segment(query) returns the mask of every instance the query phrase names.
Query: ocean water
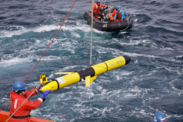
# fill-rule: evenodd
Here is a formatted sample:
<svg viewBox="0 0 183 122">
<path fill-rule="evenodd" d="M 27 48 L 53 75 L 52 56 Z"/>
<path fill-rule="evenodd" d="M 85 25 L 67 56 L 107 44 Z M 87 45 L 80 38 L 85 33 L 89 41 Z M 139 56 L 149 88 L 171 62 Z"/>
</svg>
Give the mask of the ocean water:
<svg viewBox="0 0 183 122">
<path fill-rule="evenodd" d="M 86 88 L 84 82 L 78 83 L 53 92 L 46 97 L 46 101 L 37 109 L 31 111 L 32 116 L 60 122 L 151 122 L 154 114 L 157 112 L 163 112 L 167 118 L 168 122 L 183 122 L 183 34 L 183 0 L 122 0 L 102 0 L 102 4 L 107 4 L 111 6 L 121 5 L 126 12 L 133 18 L 134 24 L 132 29 L 126 31 L 109 33 L 93 30 L 93 65 L 123 55 L 127 55 L 131 57 L 131 62 L 127 65 L 100 75 L 96 79 L 91 86 Z M 72 5 L 75 0 L 53 0 L 0 0 L 0 85 L 0 107 L 2 107 L 9 98 L 14 81 L 23 81 L 30 72 L 50 43 L 66 16 Z M 84 19 L 84 12 L 91 9 L 91 0 L 77 0 L 67 20 L 61 29 L 53 43 L 35 69 L 30 76 L 25 82 L 26 87 L 30 89 L 39 85 L 39 74 L 46 73 L 49 79 L 60 77 L 61 76 L 53 74 L 59 71 L 64 72 L 78 71 L 90 66 L 90 48 L 91 28 Z M 9 111 L 10 107 L 10 101 L 3 110 Z M 36 95 L 30 99 L 35 101 L 40 95 Z"/>
</svg>

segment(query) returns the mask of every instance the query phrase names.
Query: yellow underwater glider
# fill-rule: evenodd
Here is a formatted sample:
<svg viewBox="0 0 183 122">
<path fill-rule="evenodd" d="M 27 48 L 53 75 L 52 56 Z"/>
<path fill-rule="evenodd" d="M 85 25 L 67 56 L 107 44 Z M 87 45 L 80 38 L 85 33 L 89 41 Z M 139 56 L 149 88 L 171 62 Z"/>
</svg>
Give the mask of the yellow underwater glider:
<svg viewBox="0 0 183 122">
<path fill-rule="evenodd" d="M 53 79 L 49 81 L 47 79 L 46 74 L 40 75 L 40 82 L 43 86 L 40 90 L 41 92 L 52 89 L 50 90 L 54 91 L 70 85 L 77 83 L 77 82 L 85 80 L 85 85 L 86 87 L 90 86 L 91 83 L 95 80 L 97 76 L 108 71 L 118 68 L 125 65 L 129 63 L 131 59 L 130 57 L 125 55 L 126 56 L 120 56 L 116 58 L 100 63 L 87 68 L 79 71 L 77 72 L 59 72 L 54 74 L 67 74 L 59 78 Z"/>
</svg>

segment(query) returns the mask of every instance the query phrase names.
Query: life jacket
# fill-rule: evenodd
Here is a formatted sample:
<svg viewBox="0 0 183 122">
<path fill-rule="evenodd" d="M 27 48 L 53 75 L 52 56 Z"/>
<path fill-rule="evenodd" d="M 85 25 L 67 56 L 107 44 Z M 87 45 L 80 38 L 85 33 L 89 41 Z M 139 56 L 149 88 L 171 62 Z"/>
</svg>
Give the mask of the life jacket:
<svg viewBox="0 0 183 122">
<path fill-rule="evenodd" d="M 43 98 L 39 98 L 35 101 L 28 100 L 25 99 L 28 98 L 29 95 L 34 91 L 34 92 L 31 96 L 35 95 L 36 93 L 37 95 L 37 90 L 36 92 L 35 88 L 31 89 L 30 91 L 26 91 L 26 96 L 21 95 L 16 93 L 13 91 L 10 92 L 11 104 L 10 111 L 10 115 L 14 113 L 17 108 L 18 108 L 19 108 L 18 111 L 16 112 L 10 120 L 10 122 L 29 122 L 30 120 L 30 115 L 31 109 L 35 109 L 39 107 L 41 104 L 43 100 L 41 99 Z M 25 100 L 27 101 L 23 104 L 20 108 L 19 107 Z"/>
<path fill-rule="evenodd" d="M 122 15 L 121 16 L 121 11 L 118 12 L 117 10 L 117 17 L 115 18 L 119 19 L 117 18 L 121 19 Z"/>
</svg>

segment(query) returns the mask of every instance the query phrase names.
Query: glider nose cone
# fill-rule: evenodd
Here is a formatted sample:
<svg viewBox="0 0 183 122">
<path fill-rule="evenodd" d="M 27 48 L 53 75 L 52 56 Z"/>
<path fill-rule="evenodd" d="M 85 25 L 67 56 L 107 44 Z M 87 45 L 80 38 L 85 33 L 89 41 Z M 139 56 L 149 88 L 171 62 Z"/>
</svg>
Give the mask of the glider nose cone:
<svg viewBox="0 0 183 122">
<path fill-rule="evenodd" d="M 132 59 L 128 56 L 126 55 L 122 56 L 125 58 L 126 62 L 127 65 L 131 60 Z"/>
</svg>

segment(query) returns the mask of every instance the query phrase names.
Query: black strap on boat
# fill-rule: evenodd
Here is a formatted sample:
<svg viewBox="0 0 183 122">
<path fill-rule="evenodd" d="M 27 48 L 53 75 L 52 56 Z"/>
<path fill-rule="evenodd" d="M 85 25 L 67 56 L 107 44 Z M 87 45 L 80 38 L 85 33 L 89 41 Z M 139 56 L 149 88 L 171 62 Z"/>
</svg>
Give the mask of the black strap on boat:
<svg viewBox="0 0 183 122">
<path fill-rule="evenodd" d="M 17 119 L 24 119 L 32 116 L 30 115 L 27 115 L 23 116 L 12 116 L 12 118 Z M 11 114 L 10 115 L 11 117 Z"/>
</svg>

